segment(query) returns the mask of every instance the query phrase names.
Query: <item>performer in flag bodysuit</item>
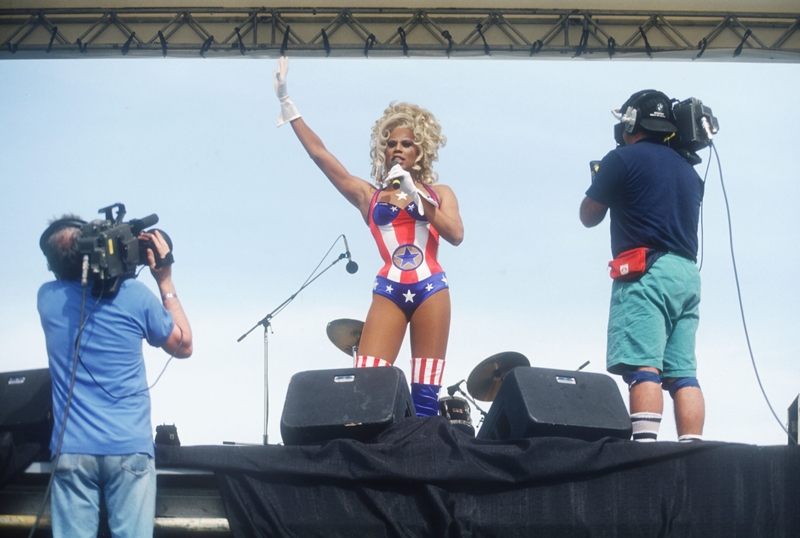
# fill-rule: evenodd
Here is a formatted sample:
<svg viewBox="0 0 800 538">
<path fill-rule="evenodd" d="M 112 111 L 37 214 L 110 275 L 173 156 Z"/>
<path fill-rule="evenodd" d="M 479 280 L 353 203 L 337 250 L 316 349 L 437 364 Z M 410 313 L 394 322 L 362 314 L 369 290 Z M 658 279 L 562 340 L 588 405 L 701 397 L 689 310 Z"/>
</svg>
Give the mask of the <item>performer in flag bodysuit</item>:
<svg viewBox="0 0 800 538">
<path fill-rule="evenodd" d="M 373 127 L 371 145 L 373 184 L 350 174 L 326 148 L 321 140 L 305 123 L 287 93 L 288 58 L 282 57 L 274 74 L 275 91 L 282 105 L 278 126 L 290 121 L 296 135 L 312 159 L 342 195 L 357 208 L 370 228 L 384 262 L 373 285 L 373 297 L 360 340 L 356 367 L 394 365 L 408 325 L 412 353 L 411 384 L 412 395 L 418 415 L 429 416 L 438 414 L 438 393 L 441 386 L 450 324 L 450 297 L 446 275 L 437 260 L 439 237 L 454 245 L 462 243 L 464 231 L 455 195 L 449 187 L 436 184 L 438 178 L 432 167 L 447 139 L 441 134 L 439 123 L 429 111 L 408 103 L 392 103 Z"/>
</svg>

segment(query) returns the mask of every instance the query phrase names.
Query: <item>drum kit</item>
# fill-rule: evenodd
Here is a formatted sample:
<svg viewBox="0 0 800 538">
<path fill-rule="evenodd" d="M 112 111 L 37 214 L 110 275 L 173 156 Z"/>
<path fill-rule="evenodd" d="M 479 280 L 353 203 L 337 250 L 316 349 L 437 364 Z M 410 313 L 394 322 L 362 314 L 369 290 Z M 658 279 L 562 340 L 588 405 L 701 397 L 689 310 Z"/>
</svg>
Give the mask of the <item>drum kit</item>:
<svg viewBox="0 0 800 538">
<path fill-rule="evenodd" d="M 489 402 L 494 400 L 506 374 L 514 368 L 521 366 L 531 366 L 529 361 L 522 353 L 508 351 L 495 354 L 480 362 L 472 371 L 466 381 L 468 394 L 461 389 L 464 380 L 447 388 L 448 396 L 441 397 L 439 401 L 440 415 L 448 419 L 454 427 L 472 436 L 476 435 L 472 421 L 470 401 L 481 414 L 480 425 L 487 415 L 474 400 Z M 365 322 L 349 319 L 338 319 L 328 323 L 326 330 L 329 339 L 336 348 L 351 356 L 355 363 L 358 353 L 358 347 Z M 459 392 L 463 397 L 455 396 Z"/>
</svg>

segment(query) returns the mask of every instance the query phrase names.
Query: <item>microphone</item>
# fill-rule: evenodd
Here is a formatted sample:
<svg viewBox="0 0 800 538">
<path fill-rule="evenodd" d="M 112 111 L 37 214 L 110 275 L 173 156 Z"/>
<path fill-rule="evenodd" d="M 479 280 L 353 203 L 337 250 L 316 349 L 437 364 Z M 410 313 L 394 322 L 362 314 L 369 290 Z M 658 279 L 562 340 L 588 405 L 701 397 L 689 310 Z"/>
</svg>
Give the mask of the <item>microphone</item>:
<svg viewBox="0 0 800 538">
<path fill-rule="evenodd" d="M 159 222 L 159 218 L 156 214 L 152 214 L 148 216 L 141 219 L 132 219 L 129 223 L 131 230 L 132 235 L 137 236 L 145 229 L 155 225 Z"/>
<path fill-rule="evenodd" d="M 461 384 L 462 382 L 463 384 L 464 380 L 462 380 L 457 383 L 447 388 L 448 396 L 453 397 Z"/>
<path fill-rule="evenodd" d="M 346 266 L 346 271 L 351 274 L 355 274 L 358 270 L 358 264 L 353 260 L 350 252 L 348 243 L 345 234 L 342 235 L 345 244 L 346 250 L 345 257 L 349 260 Z"/>
<path fill-rule="evenodd" d="M 391 186 L 396 190 L 400 188 L 401 184 L 401 179 L 399 178 L 393 178 L 391 182 Z M 396 159 L 395 158 L 392 162 L 392 167 L 391 165 L 390 169 L 394 167 L 395 165 L 399 165 L 400 164 L 398 160 Z"/>
</svg>

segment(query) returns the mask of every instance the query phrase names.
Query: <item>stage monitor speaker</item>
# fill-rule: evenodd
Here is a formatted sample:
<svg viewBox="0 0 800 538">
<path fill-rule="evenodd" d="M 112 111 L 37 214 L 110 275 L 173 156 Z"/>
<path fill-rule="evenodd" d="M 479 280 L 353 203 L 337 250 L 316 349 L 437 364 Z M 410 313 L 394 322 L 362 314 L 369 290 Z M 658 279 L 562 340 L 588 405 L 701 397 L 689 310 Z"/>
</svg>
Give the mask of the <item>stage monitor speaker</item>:
<svg viewBox="0 0 800 538">
<path fill-rule="evenodd" d="M 800 413 L 800 395 L 797 396 L 788 409 L 788 444 L 793 445 L 798 445 L 798 416 Z"/>
<path fill-rule="evenodd" d="M 527 367 L 517 367 L 507 373 L 492 404 L 485 422 L 478 432 L 477 438 L 493 440 L 513 440 L 533 437 L 556 436 L 593 441 L 606 437 L 630 439 L 632 427 L 629 415 L 616 384 L 608 375 L 594 373 Z"/>
<path fill-rule="evenodd" d="M 19 440 L 49 442 L 52 429 L 52 395 L 50 372 L 48 368 L 31 370 L 0 373 L 0 431 L 11 431 Z"/>
<path fill-rule="evenodd" d="M 299 372 L 292 377 L 288 388 L 280 425 L 284 445 L 296 445 L 311 444 L 339 438 L 346 438 L 364 441 L 368 440 L 403 418 L 416 416 L 406 380 L 402 370 L 392 367 L 377 367 L 373 368 L 355 368 Z"/>
</svg>

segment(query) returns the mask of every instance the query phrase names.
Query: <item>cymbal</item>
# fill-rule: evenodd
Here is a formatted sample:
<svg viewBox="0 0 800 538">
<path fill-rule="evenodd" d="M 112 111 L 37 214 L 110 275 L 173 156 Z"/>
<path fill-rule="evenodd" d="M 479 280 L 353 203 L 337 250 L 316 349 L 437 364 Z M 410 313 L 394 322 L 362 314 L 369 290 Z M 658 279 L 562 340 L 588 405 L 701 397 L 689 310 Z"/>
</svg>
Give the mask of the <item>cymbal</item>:
<svg viewBox="0 0 800 538">
<path fill-rule="evenodd" d="M 353 348 L 358 345 L 364 325 L 364 322 L 357 320 L 343 318 L 329 322 L 326 329 L 327 336 L 336 347 L 344 352 L 349 356 L 353 356 Z"/>
<path fill-rule="evenodd" d="M 467 381 L 467 389 L 474 398 L 483 401 L 493 402 L 506 374 L 512 369 L 519 366 L 531 366 L 529 361 L 522 353 L 508 351 L 495 354 L 484 360 L 472 370 Z"/>
</svg>

